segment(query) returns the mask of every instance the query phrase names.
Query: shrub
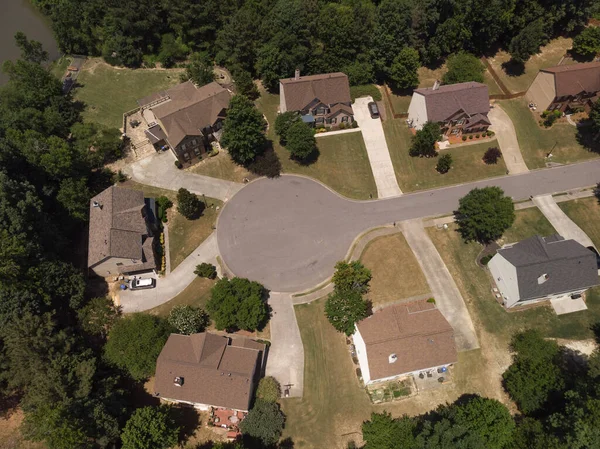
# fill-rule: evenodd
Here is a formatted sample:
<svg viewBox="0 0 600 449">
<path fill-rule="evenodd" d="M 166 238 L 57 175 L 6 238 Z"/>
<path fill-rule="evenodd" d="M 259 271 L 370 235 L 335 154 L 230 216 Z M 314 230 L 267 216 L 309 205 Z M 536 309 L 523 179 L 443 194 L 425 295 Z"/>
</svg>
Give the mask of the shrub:
<svg viewBox="0 0 600 449">
<path fill-rule="evenodd" d="M 115 181 L 121 183 L 126 181 L 127 180 L 127 176 L 121 171 L 123 170 L 118 170 L 118 171 L 115 175 Z"/>
<path fill-rule="evenodd" d="M 167 221 L 167 210 L 173 206 L 172 200 L 165 196 L 161 196 L 156 199 L 157 206 L 157 212 L 158 218 L 161 222 L 166 223 Z"/>
<path fill-rule="evenodd" d="M 353 121 L 351 125 L 352 128 L 356 128 L 358 127 L 358 123 L 355 121 Z"/>
<path fill-rule="evenodd" d="M 469 139 L 473 139 L 473 135 L 469 135 L 468 137 Z"/>
<path fill-rule="evenodd" d="M 281 387 L 278 381 L 274 377 L 268 376 L 261 379 L 258 385 L 256 393 L 256 397 L 267 402 L 275 403 L 281 396 Z"/>
<path fill-rule="evenodd" d="M 339 123 L 338 128 L 340 129 L 344 129 L 346 128 L 346 124 L 344 122 L 340 122 L 342 123 Z"/>
<path fill-rule="evenodd" d="M 486 265 L 488 264 L 491 259 L 492 259 L 495 254 L 491 254 L 484 256 L 480 259 L 480 263 L 485 266 Z"/>
<path fill-rule="evenodd" d="M 215 266 L 209 263 L 202 263 L 198 265 L 197 265 L 195 270 L 194 272 L 197 276 L 210 279 L 215 279 L 217 275 L 217 271 Z"/>
<path fill-rule="evenodd" d="M 543 123 L 545 127 L 551 127 L 556 120 L 562 116 L 562 114 L 559 110 L 555 110 L 553 111 L 548 113 Z"/>
<path fill-rule="evenodd" d="M 490 147 L 485 153 L 483 159 L 485 163 L 489 165 L 492 164 L 496 164 L 498 160 L 502 155 L 502 154 L 499 148 L 495 147 Z"/>
<path fill-rule="evenodd" d="M 480 134 L 476 134 L 475 137 L 478 138 L 480 137 Z"/>
<path fill-rule="evenodd" d="M 452 163 L 452 157 L 450 154 L 446 154 L 439 158 L 437 165 L 436 164 L 436 169 L 439 173 L 443 174 L 448 172 L 451 167 Z"/>
<path fill-rule="evenodd" d="M 495 134 L 493 132 L 488 130 L 486 133 L 487 136 L 489 137 Z"/>
<path fill-rule="evenodd" d="M 428 303 L 432 303 L 435 304 L 435 300 L 432 296 L 431 298 L 428 298 L 427 301 Z"/>
<path fill-rule="evenodd" d="M 178 169 L 182 169 L 182 164 L 179 160 L 175 160 L 174 163 L 174 164 Z"/>
<path fill-rule="evenodd" d="M 466 141 L 467 140 L 467 136 L 465 135 L 463 135 L 462 138 L 463 141 Z"/>
<path fill-rule="evenodd" d="M 208 316 L 204 310 L 200 308 L 192 307 L 188 305 L 178 305 L 171 310 L 167 321 L 182 334 L 187 335 L 204 331 L 204 330 L 208 324 L 209 320 Z"/>
<path fill-rule="evenodd" d="M 196 195 L 190 192 L 184 188 L 180 188 L 177 194 L 178 212 L 182 214 L 185 218 L 190 219 L 196 219 L 201 215 L 203 210 L 205 206 L 199 199 Z"/>
</svg>

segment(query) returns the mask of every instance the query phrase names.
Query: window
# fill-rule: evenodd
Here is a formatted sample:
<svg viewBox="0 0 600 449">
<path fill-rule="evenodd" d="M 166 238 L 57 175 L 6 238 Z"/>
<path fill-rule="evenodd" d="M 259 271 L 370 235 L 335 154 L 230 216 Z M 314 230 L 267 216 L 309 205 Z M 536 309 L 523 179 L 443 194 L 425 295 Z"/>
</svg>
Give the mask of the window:
<svg viewBox="0 0 600 449">
<path fill-rule="evenodd" d="M 185 144 L 182 144 L 181 148 L 184 152 L 186 150 L 187 146 L 188 145 L 184 143 Z"/>
<path fill-rule="evenodd" d="M 320 124 L 324 123 L 324 118 L 320 117 L 316 117 L 318 118 L 315 118 L 315 123 Z"/>
<path fill-rule="evenodd" d="M 341 120 L 343 122 L 348 122 L 349 117 L 347 116 L 343 116 Z"/>
<path fill-rule="evenodd" d="M 185 161 L 189 161 L 190 160 L 190 156 L 189 153 L 185 152 L 187 153 L 183 153 L 183 157 Z"/>
<path fill-rule="evenodd" d="M 124 264 L 120 262 L 119 262 L 115 264 L 117 265 L 115 266 L 121 266 Z"/>
<path fill-rule="evenodd" d="M 331 121 L 332 124 L 336 124 L 337 122 L 337 118 L 332 118 Z"/>
<path fill-rule="evenodd" d="M 457 121 L 457 125 L 463 125 L 465 123 L 465 119 L 461 119 Z"/>
<path fill-rule="evenodd" d="M 191 144 L 192 145 L 194 146 L 197 145 L 197 141 L 196 139 L 192 139 Z"/>
<path fill-rule="evenodd" d="M 322 107 L 320 107 L 316 109 L 316 115 L 324 115 L 326 112 L 326 108 Z"/>
</svg>

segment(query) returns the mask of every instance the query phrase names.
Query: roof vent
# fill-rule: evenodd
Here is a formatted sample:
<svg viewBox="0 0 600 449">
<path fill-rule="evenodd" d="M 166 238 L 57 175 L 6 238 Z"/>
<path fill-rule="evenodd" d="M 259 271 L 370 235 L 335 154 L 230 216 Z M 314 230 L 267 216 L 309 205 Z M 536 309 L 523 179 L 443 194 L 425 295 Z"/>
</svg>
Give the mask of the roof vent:
<svg viewBox="0 0 600 449">
<path fill-rule="evenodd" d="M 174 381 L 174 385 L 180 387 L 182 386 L 184 382 L 184 379 L 185 378 L 177 376 L 179 377 L 175 377 Z"/>
<path fill-rule="evenodd" d="M 388 360 L 390 364 L 395 363 L 397 360 L 397 355 L 394 353 L 389 355 Z"/>
<path fill-rule="evenodd" d="M 549 279 L 549 275 L 547 274 L 541 274 L 543 275 L 539 276 L 537 280 L 539 286 L 540 285 L 544 283 Z"/>
<path fill-rule="evenodd" d="M 100 203 L 97 201 L 93 201 L 93 207 L 97 208 L 101 208 L 102 207 Z"/>
<path fill-rule="evenodd" d="M 434 91 L 439 89 L 440 85 L 441 84 L 439 80 L 436 80 L 432 88 L 433 91 L 434 89 Z"/>
</svg>

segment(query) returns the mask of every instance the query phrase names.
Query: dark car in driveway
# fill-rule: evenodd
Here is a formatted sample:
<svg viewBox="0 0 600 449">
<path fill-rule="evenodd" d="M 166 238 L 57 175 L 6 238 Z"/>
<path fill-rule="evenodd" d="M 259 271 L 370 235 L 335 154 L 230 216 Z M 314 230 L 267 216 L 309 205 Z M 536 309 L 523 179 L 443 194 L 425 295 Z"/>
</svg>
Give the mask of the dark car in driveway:
<svg viewBox="0 0 600 449">
<path fill-rule="evenodd" d="M 377 104 L 374 102 L 369 102 L 368 104 L 368 108 L 372 119 L 378 119 L 380 116 L 379 110 Z"/>
</svg>

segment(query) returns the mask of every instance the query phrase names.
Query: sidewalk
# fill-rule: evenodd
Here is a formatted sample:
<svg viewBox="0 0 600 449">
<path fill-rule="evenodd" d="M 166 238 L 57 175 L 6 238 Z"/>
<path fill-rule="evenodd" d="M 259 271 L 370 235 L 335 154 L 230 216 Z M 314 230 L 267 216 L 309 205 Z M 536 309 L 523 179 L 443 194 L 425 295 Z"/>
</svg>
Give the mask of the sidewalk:
<svg viewBox="0 0 600 449">
<path fill-rule="evenodd" d="M 315 138 L 332 136 L 335 135 L 350 133 L 356 132 L 360 132 L 362 130 L 359 128 L 350 128 L 352 129 L 347 129 L 331 131 L 326 132 L 322 133 L 317 133 L 315 134 Z"/>
</svg>

